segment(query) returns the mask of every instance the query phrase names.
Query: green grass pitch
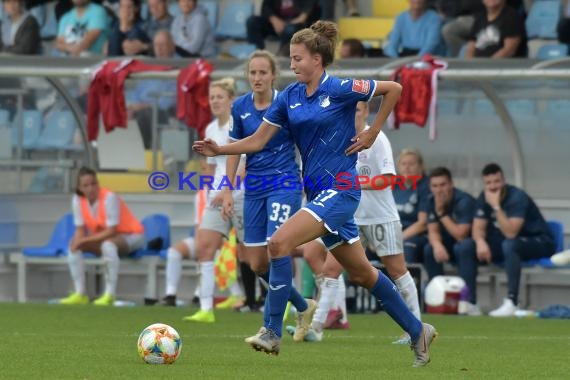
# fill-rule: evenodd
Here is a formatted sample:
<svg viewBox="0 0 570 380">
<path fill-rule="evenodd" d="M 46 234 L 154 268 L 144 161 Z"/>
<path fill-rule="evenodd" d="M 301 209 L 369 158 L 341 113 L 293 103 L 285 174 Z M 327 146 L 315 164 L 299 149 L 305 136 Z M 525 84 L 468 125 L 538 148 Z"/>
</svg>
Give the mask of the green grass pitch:
<svg viewBox="0 0 570 380">
<path fill-rule="evenodd" d="M 387 379 L 567 379 L 570 375 L 570 321 L 530 319 L 501 319 L 427 315 L 423 318 L 437 327 L 440 335 L 431 348 L 432 361 L 426 368 L 412 368 L 413 355 L 409 347 L 390 344 L 400 333 L 399 329 L 384 313 L 376 315 L 350 315 L 351 329 L 347 331 L 326 331 L 324 341 L 320 343 L 293 343 L 291 336 L 284 336 L 280 355 L 276 357 L 253 351 L 242 339 L 256 332 L 261 322 L 262 314 L 243 314 L 231 311 L 218 312 L 215 324 L 195 324 L 181 321 L 182 317 L 191 313 L 194 309 L 158 307 L 104 308 L 89 306 L 68 307 L 55 305 L 25 304 L 0 304 L 0 321 L 2 326 L 0 352 L 0 379 L 272 379 Z M 136 341 L 143 328 L 157 321 L 173 326 L 181 335 L 183 343 L 181 355 L 174 365 L 147 365 L 137 355 Z"/>
</svg>

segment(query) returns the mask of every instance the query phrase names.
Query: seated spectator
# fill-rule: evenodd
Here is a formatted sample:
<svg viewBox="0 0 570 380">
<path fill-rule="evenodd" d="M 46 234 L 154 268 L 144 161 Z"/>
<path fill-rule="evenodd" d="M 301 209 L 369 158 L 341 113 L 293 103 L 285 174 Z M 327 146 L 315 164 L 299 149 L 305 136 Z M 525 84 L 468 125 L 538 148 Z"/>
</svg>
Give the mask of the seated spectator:
<svg viewBox="0 0 570 380">
<path fill-rule="evenodd" d="M 443 25 L 441 33 L 446 45 L 447 55 L 451 57 L 457 57 L 461 49 L 469 40 L 475 19 L 475 15 L 485 10 L 481 0 L 438 0 L 437 6 L 439 11 L 447 22 Z"/>
<path fill-rule="evenodd" d="M 504 262 L 507 279 L 508 293 L 501 306 L 488 314 L 493 317 L 506 317 L 514 315 L 518 304 L 518 296 L 522 261 L 526 260 L 552 256 L 555 252 L 554 237 L 534 201 L 522 190 L 506 183 L 501 166 L 492 163 L 485 166 L 482 171 L 484 190 L 477 199 L 475 216 L 472 235 L 476 245 L 476 251 L 479 261 L 488 263 L 493 262 Z"/>
<path fill-rule="evenodd" d="M 121 56 L 125 55 L 123 48 L 123 44 L 125 41 L 136 40 L 145 43 L 149 43 L 150 39 L 149 38 L 144 30 L 144 24 L 140 16 L 140 0 L 120 0 L 119 5 L 119 15 L 118 22 L 116 22 L 110 32 L 108 41 L 107 56 Z"/>
<path fill-rule="evenodd" d="M 353 38 L 343 40 L 340 49 L 340 58 L 344 59 L 345 58 L 360 58 L 365 56 L 365 48 L 360 40 Z"/>
<path fill-rule="evenodd" d="M 154 119 L 152 113 L 153 112 L 152 105 L 158 103 L 157 111 L 158 113 L 158 122 L 162 124 L 167 123 L 172 112 L 176 104 L 176 84 L 174 80 L 151 79 L 137 81 L 136 85 L 128 99 L 127 109 L 129 113 L 129 118 L 136 119 L 140 129 L 145 149 L 152 149 L 152 123 Z M 157 58 L 162 59 L 171 59 L 175 57 L 175 47 L 169 31 L 165 30 L 157 32 L 153 41 L 153 49 Z"/>
<path fill-rule="evenodd" d="M 144 54 L 151 54 L 152 50 L 152 42 L 156 33 L 160 30 L 170 30 L 173 18 L 168 12 L 168 7 L 167 0 L 148 0 L 149 17 L 144 24 L 143 29 L 146 35 L 150 40 L 146 41 L 135 38 L 126 39 L 122 45 L 124 53 L 130 56 Z"/>
<path fill-rule="evenodd" d="M 101 55 L 107 38 L 107 31 L 109 24 L 107 13 L 105 9 L 101 6 L 93 3 L 89 0 L 73 0 L 74 8 L 65 14 L 61 19 L 58 25 L 58 33 L 55 46 L 56 50 L 64 54 L 74 56 Z"/>
<path fill-rule="evenodd" d="M 294 33 L 308 26 L 318 19 L 319 11 L 317 0 L 263 0 L 260 16 L 254 15 L 247 20 L 247 38 L 249 43 L 256 45 L 257 49 L 265 49 L 265 39 L 271 35 L 279 37 L 280 43 L 278 55 L 289 57 L 289 42 Z"/>
<path fill-rule="evenodd" d="M 570 0 L 561 0 L 561 16 L 558 23 L 557 28 L 558 40 L 563 43 L 570 45 Z"/>
<path fill-rule="evenodd" d="M 26 11 L 24 0 L 3 0 L 3 6 L 5 14 L 2 21 L 0 45 L 0 52 L 26 55 L 41 54 L 41 42 L 38 22 L 33 16 Z"/>
<path fill-rule="evenodd" d="M 436 11 L 427 8 L 426 0 L 410 0 L 410 9 L 400 14 L 396 19 L 394 27 L 390 34 L 388 43 L 384 50 L 385 55 L 391 57 L 401 57 L 417 55 L 421 56 L 425 54 L 439 54 L 442 49 L 442 43 L 440 31 L 441 27 L 441 20 Z"/>
<path fill-rule="evenodd" d="M 119 257 L 140 249 L 144 246 L 144 227 L 133 215 L 123 200 L 114 193 L 99 186 L 96 173 L 93 169 L 82 167 L 78 173 L 76 194 L 72 198 L 72 206 L 75 228 L 75 232 L 71 240 L 67 257 L 70 271 L 76 291 L 69 296 L 60 300 L 60 304 L 85 304 L 89 302 L 85 287 L 85 272 L 83 258 L 83 253 L 88 252 L 102 257 L 106 264 L 105 279 L 105 293 L 93 302 L 97 306 L 113 306 L 118 278 L 120 261 Z"/>
<path fill-rule="evenodd" d="M 206 14 L 203 9 L 197 6 L 197 0 L 178 0 L 181 13 L 175 16 L 171 26 L 171 32 L 176 48 L 176 52 L 183 57 L 210 57 L 216 55 L 216 48 L 214 32 Z"/>
<path fill-rule="evenodd" d="M 392 191 L 402 224 L 403 232 L 404 255 L 407 263 L 415 263 L 423 261 L 423 251 L 424 247 L 427 242 L 427 208 L 430 195 L 428 178 L 424 174 L 424 169 L 423 158 L 420 152 L 415 149 L 408 148 L 403 150 L 400 154 L 397 161 L 398 174 L 405 176 L 422 176 L 421 180 L 414 182 L 408 178 L 404 184 L 405 190 L 396 185 Z"/>
<path fill-rule="evenodd" d="M 430 185 L 431 195 L 428 205 L 428 242 L 424 249 L 424 265 L 430 280 L 436 276 L 444 274 L 443 267 L 444 263 L 452 262 L 457 265 L 459 275 L 465 282 L 470 291 L 470 297 L 465 312 L 470 315 L 480 315 L 481 311 L 476 305 L 476 290 L 477 262 L 474 242 L 470 238 L 475 206 L 475 200 L 471 195 L 454 187 L 450 171 L 442 166 L 432 170 L 430 174 Z"/>
<path fill-rule="evenodd" d="M 479 57 L 496 58 L 527 57 L 527 42 L 526 31 L 523 18 L 519 12 L 506 4 L 506 0 L 483 0 L 485 11 L 476 15 L 471 32 L 470 39 L 466 51 L 466 58 Z"/>
</svg>

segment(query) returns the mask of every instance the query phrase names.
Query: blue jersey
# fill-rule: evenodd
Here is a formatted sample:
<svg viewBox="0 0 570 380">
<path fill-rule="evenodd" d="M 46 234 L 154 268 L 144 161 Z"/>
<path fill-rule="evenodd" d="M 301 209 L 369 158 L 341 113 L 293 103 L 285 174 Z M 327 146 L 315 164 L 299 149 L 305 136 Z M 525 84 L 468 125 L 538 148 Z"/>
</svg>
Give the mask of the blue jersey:
<svg viewBox="0 0 570 380">
<path fill-rule="evenodd" d="M 416 189 L 410 187 L 405 189 L 401 189 L 400 186 L 395 186 L 392 191 L 402 225 L 403 229 L 407 228 L 418 220 L 418 213 L 421 211 L 427 213 L 428 203 L 428 199 L 431 193 L 430 193 L 428 181 L 428 177 L 424 175 L 416 184 Z"/>
<path fill-rule="evenodd" d="M 521 218 L 525 220 L 517 236 L 524 237 L 531 237 L 543 235 L 547 235 L 551 236 L 551 232 L 547 224 L 535 203 L 524 191 L 511 185 L 506 185 L 504 198 L 500 202 L 502 208 L 508 218 Z M 495 212 L 489 204 L 485 200 L 484 192 L 477 198 L 475 218 L 486 219 L 488 222 L 487 228 L 499 228 Z"/>
<path fill-rule="evenodd" d="M 303 166 L 303 181 L 309 202 L 324 188 L 335 187 L 337 175 L 348 173 L 355 183 L 357 154 L 346 155 L 345 151 L 352 143 L 351 138 L 355 136 L 355 122 L 356 102 L 361 101 L 368 101 L 375 92 L 376 82 L 372 80 L 364 80 L 342 79 L 328 76 L 325 71 L 321 77 L 319 87 L 311 96 L 307 96 L 307 88 L 305 84 L 296 82 L 290 85 L 280 93 L 267 112 L 263 119 L 270 124 L 289 131 L 298 147 L 302 158 Z"/>
<path fill-rule="evenodd" d="M 300 193 L 300 171 L 296 160 L 294 142 L 288 129 L 282 128 L 267 144 L 261 151 L 248 154 L 246 162 L 247 184 L 245 188 L 245 196 L 249 198 L 258 198 L 265 197 L 278 191 L 285 191 L 289 192 L 293 189 Z M 240 97 L 233 102 L 232 109 L 233 124 L 230 128 L 229 136 L 233 140 L 240 140 L 254 134 L 262 123 L 262 119 L 267 109 L 257 110 L 254 104 L 253 92 Z M 274 100 L 278 91 L 274 90 Z"/>
<path fill-rule="evenodd" d="M 472 224 L 475 212 L 475 199 L 469 194 L 454 187 L 453 194 L 453 198 L 445 212 L 458 224 Z M 440 227 L 440 231 L 444 240 L 454 239 L 451 236 L 447 231 L 435 213 L 435 204 L 433 196 L 431 193 L 428 202 L 428 223 L 439 223 Z"/>
</svg>

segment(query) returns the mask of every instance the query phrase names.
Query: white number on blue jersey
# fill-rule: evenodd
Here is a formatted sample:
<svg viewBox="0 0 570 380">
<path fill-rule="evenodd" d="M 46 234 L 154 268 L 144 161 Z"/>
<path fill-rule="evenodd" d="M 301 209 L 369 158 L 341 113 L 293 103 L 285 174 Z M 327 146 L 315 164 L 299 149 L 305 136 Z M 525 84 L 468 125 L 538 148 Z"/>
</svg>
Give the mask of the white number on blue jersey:
<svg viewBox="0 0 570 380">
<path fill-rule="evenodd" d="M 291 206 L 287 204 L 281 204 L 277 202 L 275 202 L 271 204 L 272 209 L 272 213 L 269 218 L 272 221 L 277 221 L 281 223 L 283 223 L 287 221 L 290 215 L 291 210 Z M 281 217 L 280 215 L 281 212 Z"/>
<path fill-rule="evenodd" d="M 318 194 L 317 197 L 311 202 L 314 204 L 324 207 L 323 201 L 324 202 L 329 199 L 330 199 L 338 193 L 336 190 L 328 189 L 327 189 Z"/>
</svg>

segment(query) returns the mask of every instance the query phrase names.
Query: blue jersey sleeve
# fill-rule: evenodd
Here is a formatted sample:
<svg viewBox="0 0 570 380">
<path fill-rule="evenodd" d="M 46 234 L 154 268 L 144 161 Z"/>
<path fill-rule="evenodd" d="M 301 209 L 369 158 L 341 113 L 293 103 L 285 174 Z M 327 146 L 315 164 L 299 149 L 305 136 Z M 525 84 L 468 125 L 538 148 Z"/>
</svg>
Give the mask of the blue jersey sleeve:
<svg viewBox="0 0 570 380">
<path fill-rule="evenodd" d="M 276 126 L 280 128 L 286 127 L 288 121 L 287 104 L 286 98 L 289 91 L 284 91 L 279 93 L 277 97 L 266 112 L 263 118 L 263 120 L 272 125 Z"/>
<path fill-rule="evenodd" d="M 475 208 L 475 201 L 470 195 L 466 194 L 459 198 L 457 202 L 454 206 L 454 211 L 453 213 L 455 217 L 455 222 L 459 224 L 471 224 L 473 220 L 474 216 Z"/>
<path fill-rule="evenodd" d="M 507 217 L 512 218 L 525 218 L 527 210 L 529 206 L 529 198 L 524 192 L 514 188 L 510 188 L 507 196 L 503 202 L 502 207 Z"/>
<path fill-rule="evenodd" d="M 491 220 L 491 210 L 490 206 L 486 203 L 484 195 L 484 192 L 481 192 L 481 193 L 477 199 L 475 205 L 475 218 L 482 219 Z"/>
<path fill-rule="evenodd" d="M 359 101 L 364 101 L 368 102 L 374 95 L 376 88 L 376 81 L 372 80 L 332 78 L 333 83 L 330 87 L 334 97 L 337 99 L 341 99 L 344 103 L 355 103 Z"/>
<path fill-rule="evenodd" d="M 240 119 L 240 114 L 236 107 L 234 106 L 231 111 L 232 123 L 230 123 L 229 134 L 229 138 L 233 140 L 240 140 L 244 138 L 243 128 L 243 124 L 241 118 Z"/>
<path fill-rule="evenodd" d="M 439 220 L 435 214 L 435 203 L 433 198 L 434 197 L 430 195 L 426 201 L 425 204 L 425 211 L 427 212 L 428 216 L 428 224 L 431 223 L 437 223 L 440 221 Z"/>
</svg>

